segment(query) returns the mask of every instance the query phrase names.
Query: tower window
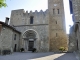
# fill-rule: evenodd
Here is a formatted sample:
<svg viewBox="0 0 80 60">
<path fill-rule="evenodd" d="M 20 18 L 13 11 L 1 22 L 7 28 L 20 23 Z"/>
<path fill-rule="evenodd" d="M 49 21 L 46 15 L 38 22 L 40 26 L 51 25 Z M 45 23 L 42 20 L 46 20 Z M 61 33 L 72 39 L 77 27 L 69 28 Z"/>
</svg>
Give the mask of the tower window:
<svg viewBox="0 0 80 60">
<path fill-rule="evenodd" d="M 53 9 L 53 14 L 55 14 L 55 9 Z"/>
<path fill-rule="evenodd" d="M 56 23 L 57 25 L 57 20 Z"/>
<path fill-rule="evenodd" d="M 57 38 L 57 34 L 56 32 L 56 36 Z"/>
<path fill-rule="evenodd" d="M 30 24 L 33 24 L 33 18 L 35 17 L 31 16 L 30 19 Z"/>
<path fill-rule="evenodd" d="M 14 40 L 16 40 L 16 34 L 14 34 Z"/>
<path fill-rule="evenodd" d="M 58 8 L 57 10 L 59 15 L 59 13 L 60 13 Z"/>
</svg>

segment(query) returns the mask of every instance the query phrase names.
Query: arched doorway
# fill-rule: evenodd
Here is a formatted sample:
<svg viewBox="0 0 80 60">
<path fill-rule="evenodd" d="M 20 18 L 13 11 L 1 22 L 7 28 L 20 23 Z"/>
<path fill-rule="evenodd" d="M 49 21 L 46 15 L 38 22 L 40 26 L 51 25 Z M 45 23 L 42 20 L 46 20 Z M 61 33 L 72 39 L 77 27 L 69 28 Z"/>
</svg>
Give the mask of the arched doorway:
<svg viewBox="0 0 80 60">
<path fill-rule="evenodd" d="M 25 42 L 25 47 L 27 50 L 28 51 L 32 51 L 34 47 L 35 49 L 36 47 L 37 34 L 35 31 L 31 30 L 28 30 L 24 33 L 23 38 Z"/>
</svg>

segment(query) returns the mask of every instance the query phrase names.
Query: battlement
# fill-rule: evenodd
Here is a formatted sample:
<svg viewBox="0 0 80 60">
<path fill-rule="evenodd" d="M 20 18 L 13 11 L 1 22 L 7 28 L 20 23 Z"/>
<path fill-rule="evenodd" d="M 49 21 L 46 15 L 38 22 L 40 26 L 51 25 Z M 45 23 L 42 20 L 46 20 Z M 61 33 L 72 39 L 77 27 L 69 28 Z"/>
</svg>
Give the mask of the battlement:
<svg viewBox="0 0 80 60">
<path fill-rule="evenodd" d="M 34 24 L 48 24 L 48 8 L 46 11 L 40 10 L 39 13 L 36 9 L 33 13 L 33 11 L 28 12 L 30 11 L 26 11 L 23 9 L 18 9 L 16 10 L 12 10 L 10 20 L 10 25 L 25 25 L 23 24 L 27 25 L 25 24 L 30 24 L 30 17 L 33 16 L 34 18 L 33 17 L 34 21 Z M 17 21 L 19 22 L 16 22 Z"/>
<path fill-rule="evenodd" d="M 36 9 L 33 13 L 33 11 L 28 12 L 30 11 L 26 11 L 23 9 L 18 9 L 16 10 L 12 10 L 12 14 L 17 14 L 24 13 L 24 15 L 34 15 L 35 14 L 40 15 L 44 15 L 45 16 L 48 12 L 48 8 L 46 11 L 40 10 L 39 13 Z"/>
</svg>

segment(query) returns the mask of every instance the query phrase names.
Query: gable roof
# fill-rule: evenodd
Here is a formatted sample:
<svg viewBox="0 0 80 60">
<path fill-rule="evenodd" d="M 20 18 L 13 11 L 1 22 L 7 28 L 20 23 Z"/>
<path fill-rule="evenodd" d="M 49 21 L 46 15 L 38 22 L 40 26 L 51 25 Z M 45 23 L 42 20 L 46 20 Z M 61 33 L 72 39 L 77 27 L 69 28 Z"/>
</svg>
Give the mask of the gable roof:
<svg viewBox="0 0 80 60">
<path fill-rule="evenodd" d="M 1 25 L 6 26 L 11 29 L 19 33 L 21 33 L 21 32 L 17 30 L 13 27 L 1 21 L 0 20 L 0 24 L 3 24 Z"/>
</svg>

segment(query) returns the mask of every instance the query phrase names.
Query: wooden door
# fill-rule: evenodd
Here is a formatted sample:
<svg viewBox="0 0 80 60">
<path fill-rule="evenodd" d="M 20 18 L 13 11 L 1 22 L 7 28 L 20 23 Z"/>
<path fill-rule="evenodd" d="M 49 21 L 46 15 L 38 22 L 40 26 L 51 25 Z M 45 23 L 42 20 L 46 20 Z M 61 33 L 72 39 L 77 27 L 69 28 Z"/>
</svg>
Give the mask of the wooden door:
<svg viewBox="0 0 80 60">
<path fill-rule="evenodd" d="M 34 46 L 34 41 L 29 41 L 28 48 L 29 51 L 32 51 Z"/>
</svg>

